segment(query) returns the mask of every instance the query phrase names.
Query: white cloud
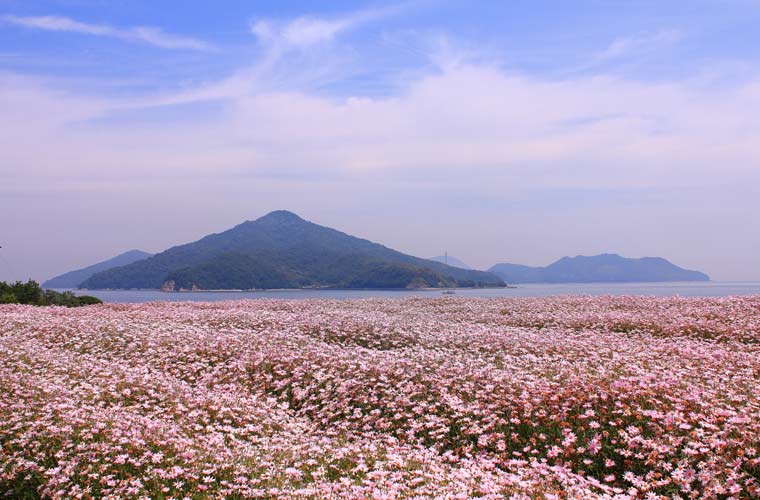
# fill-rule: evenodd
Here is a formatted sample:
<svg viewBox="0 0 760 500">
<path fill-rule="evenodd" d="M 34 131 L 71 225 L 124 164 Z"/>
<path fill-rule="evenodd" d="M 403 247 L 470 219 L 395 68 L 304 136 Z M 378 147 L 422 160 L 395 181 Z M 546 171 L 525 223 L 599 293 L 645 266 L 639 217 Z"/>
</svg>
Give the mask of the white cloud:
<svg viewBox="0 0 760 500">
<path fill-rule="evenodd" d="M 17 124 L 0 142 L 0 158 L 6 166 L 22 161 L 29 175 L 48 164 L 53 169 L 70 161 L 71 172 L 99 172 L 109 176 L 165 171 L 168 175 L 191 167 L 200 173 L 243 169 L 253 176 L 260 169 L 363 176 L 385 175 L 455 180 L 477 173 L 486 190 L 501 189 L 515 182 L 530 188 L 553 187 L 644 188 L 692 184 L 707 187 L 727 177 L 755 176 L 760 170 L 759 122 L 754 111 L 760 103 L 757 81 L 718 89 L 697 81 L 650 83 L 600 76 L 551 81 L 511 74 L 495 67 L 458 63 L 439 73 L 415 80 L 399 95 L 379 98 L 333 98 L 296 90 L 280 90 L 259 80 L 267 75 L 242 72 L 234 78 L 175 95 L 137 101 L 108 100 L 50 90 L 45 83 L 5 76 L 0 87 L 2 102 L 11 103 L 0 112 L 3 121 Z M 149 121 L 141 122 L 139 106 L 188 106 L 196 102 L 220 99 L 226 103 L 218 115 L 167 124 L 157 136 Z M 86 122 L 133 108 L 128 126 L 101 121 L 90 127 Z M 42 140 L 49 145 L 41 152 L 30 146 Z"/>
<path fill-rule="evenodd" d="M 300 47 L 331 40 L 339 33 L 345 31 L 358 23 L 355 19 L 347 18 L 335 20 L 326 20 L 306 17 L 302 17 L 295 20 L 285 26 L 282 32 L 283 39 L 289 44 Z"/>
<path fill-rule="evenodd" d="M 272 39 L 275 35 L 275 29 L 271 21 L 263 20 L 258 20 L 251 23 L 250 28 L 252 33 L 258 38 L 264 40 L 268 40 Z"/>
<path fill-rule="evenodd" d="M 2 21 L 30 28 L 51 31 L 57 31 L 72 32 L 97 36 L 111 37 L 133 42 L 140 42 L 162 48 L 173 49 L 207 50 L 211 47 L 207 42 L 195 38 L 176 35 L 165 32 L 159 28 L 141 26 L 129 28 L 118 28 L 106 25 L 85 23 L 65 17 L 50 16 L 23 17 L 10 15 L 1 17 Z"/>
</svg>

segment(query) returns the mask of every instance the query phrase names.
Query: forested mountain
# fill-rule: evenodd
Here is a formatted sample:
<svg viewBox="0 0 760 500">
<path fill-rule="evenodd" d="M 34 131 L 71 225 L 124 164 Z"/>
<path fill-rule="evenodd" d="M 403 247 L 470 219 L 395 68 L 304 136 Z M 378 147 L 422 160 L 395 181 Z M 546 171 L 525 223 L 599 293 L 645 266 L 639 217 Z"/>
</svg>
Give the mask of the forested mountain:
<svg viewBox="0 0 760 500">
<path fill-rule="evenodd" d="M 274 211 L 254 221 L 247 221 L 224 232 L 207 236 L 195 242 L 174 247 L 142 261 L 100 272 L 81 283 L 82 288 L 97 288 L 234 289 L 327 287 L 342 288 L 386 288 L 504 286 L 503 281 L 491 273 L 461 269 L 404 254 L 376 243 L 309 222 L 289 211 Z"/>
</svg>

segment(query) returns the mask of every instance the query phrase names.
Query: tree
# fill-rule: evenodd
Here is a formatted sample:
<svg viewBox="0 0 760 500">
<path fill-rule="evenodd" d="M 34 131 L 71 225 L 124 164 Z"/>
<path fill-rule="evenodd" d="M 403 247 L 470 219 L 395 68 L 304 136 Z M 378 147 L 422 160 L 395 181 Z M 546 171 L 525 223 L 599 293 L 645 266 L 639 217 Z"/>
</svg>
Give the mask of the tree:
<svg viewBox="0 0 760 500">
<path fill-rule="evenodd" d="M 18 301 L 16 297 L 13 293 L 7 292 L 3 292 L 5 293 L 0 293 L 0 304 L 9 304 L 18 303 Z"/>
</svg>

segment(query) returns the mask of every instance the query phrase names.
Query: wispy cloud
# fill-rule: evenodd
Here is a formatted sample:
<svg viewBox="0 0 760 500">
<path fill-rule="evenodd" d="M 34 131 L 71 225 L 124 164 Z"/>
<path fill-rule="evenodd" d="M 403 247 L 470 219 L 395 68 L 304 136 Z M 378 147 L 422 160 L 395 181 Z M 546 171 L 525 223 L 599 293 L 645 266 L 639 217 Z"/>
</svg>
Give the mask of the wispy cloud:
<svg viewBox="0 0 760 500">
<path fill-rule="evenodd" d="M 604 50 L 597 54 L 596 61 L 607 61 L 627 56 L 638 55 L 644 53 L 648 53 L 666 46 L 670 46 L 677 43 L 683 39 L 683 32 L 673 29 L 664 29 L 655 32 L 639 33 L 634 35 L 617 38 L 610 43 Z"/>
<path fill-rule="evenodd" d="M 275 26 L 271 21 L 261 20 L 254 22 L 251 26 L 251 31 L 262 41 L 270 43 L 283 43 L 289 46 L 302 48 L 334 39 L 337 34 L 350 28 L 352 24 L 350 19 L 327 20 L 314 18 L 300 17 L 282 26 Z"/>
<path fill-rule="evenodd" d="M 260 19 L 251 23 L 251 32 L 262 42 L 284 48 L 305 48 L 334 40 L 338 35 L 357 28 L 362 25 L 394 14 L 403 8 L 403 4 L 379 9 L 368 9 L 355 12 L 341 17 L 331 18 L 323 18 L 311 16 L 302 16 L 286 22 L 277 22 L 265 19 Z"/>
<path fill-rule="evenodd" d="M 252 87 L 286 90 L 325 87 L 339 81 L 349 79 L 359 74 L 366 65 L 356 57 L 357 53 L 354 47 L 341 42 L 341 37 L 386 18 L 397 15 L 414 4 L 408 2 L 388 5 L 381 8 L 364 9 L 329 17 L 309 15 L 283 19 L 263 18 L 253 20 L 248 27 L 258 42 L 259 56 L 250 66 L 239 71 L 225 82 L 222 90 L 245 88 L 247 92 Z M 213 84 L 211 89 L 215 94 L 221 87 Z"/>
<path fill-rule="evenodd" d="M 28 28 L 52 31 L 71 32 L 99 36 L 110 37 L 132 42 L 140 42 L 161 48 L 172 49 L 207 50 L 211 48 L 210 44 L 200 39 L 167 33 L 160 28 L 145 26 L 141 26 L 126 28 L 119 28 L 107 25 L 85 23 L 70 18 L 57 16 L 35 16 L 27 17 L 7 15 L 1 17 L 3 21 Z"/>
</svg>

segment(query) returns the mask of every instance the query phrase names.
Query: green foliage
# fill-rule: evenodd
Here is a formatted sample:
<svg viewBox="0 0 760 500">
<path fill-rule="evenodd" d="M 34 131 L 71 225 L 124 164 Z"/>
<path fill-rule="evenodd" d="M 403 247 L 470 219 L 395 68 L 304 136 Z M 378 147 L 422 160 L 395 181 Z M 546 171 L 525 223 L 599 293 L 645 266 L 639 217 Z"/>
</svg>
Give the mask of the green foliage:
<svg viewBox="0 0 760 500">
<path fill-rule="evenodd" d="M 92 296 L 86 295 L 82 295 L 84 296 L 77 296 L 80 306 L 101 304 L 102 302 L 99 298 Z"/>
<path fill-rule="evenodd" d="M 90 296 L 83 296 L 79 297 L 71 292 L 58 292 L 51 290 L 43 290 L 36 281 L 30 280 L 25 283 L 18 281 L 12 284 L 4 282 L 0 282 L 0 303 L 6 304 L 11 303 L 44 306 L 55 305 L 69 307 L 76 307 L 103 303 L 100 299 Z"/>
<path fill-rule="evenodd" d="M 348 288 L 420 288 L 457 286 L 457 281 L 434 271 L 409 265 L 390 263 L 369 263 L 352 277 L 346 284 Z"/>
<path fill-rule="evenodd" d="M 32 280 L 25 283 L 18 281 L 13 284 L 7 284 L 3 282 L 2 288 L 4 293 L 11 293 L 16 299 L 15 303 L 26 304 L 36 304 L 40 302 L 42 298 L 42 291 L 38 283 Z"/>
<path fill-rule="evenodd" d="M 171 272 L 166 281 L 174 281 L 175 288 L 190 290 L 195 286 L 204 290 L 225 289 L 325 288 L 355 288 L 382 289 L 470 286 L 471 282 L 462 282 L 438 272 L 408 264 L 389 262 L 361 255 L 340 256 L 332 255 L 323 255 L 318 258 L 312 258 L 308 265 L 297 268 L 289 263 L 301 258 L 286 252 L 280 255 L 262 254 L 249 255 L 236 253 L 227 253 L 196 266 L 191 266 Z"/>
</svg>

